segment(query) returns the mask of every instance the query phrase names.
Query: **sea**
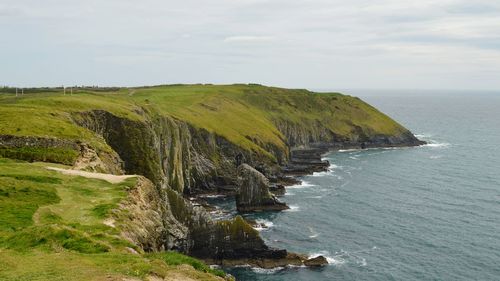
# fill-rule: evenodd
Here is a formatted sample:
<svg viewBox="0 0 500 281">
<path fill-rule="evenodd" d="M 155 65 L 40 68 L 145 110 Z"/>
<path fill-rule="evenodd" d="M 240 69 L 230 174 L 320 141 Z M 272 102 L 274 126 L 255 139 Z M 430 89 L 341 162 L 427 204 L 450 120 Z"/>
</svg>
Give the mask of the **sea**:
<svg viewBox="0 0 500 281">
<path fill-rule="evenodd" d="M 284 212 L 255 214 L 250 216 L 266 226 L 259 228 L 261 235 L 270 246 L 306 254 L 312 257 L 319 255 L 327 257 L 330 265 L 316 269 L 297 267 L 265 269 L 246 267 L 226 269 L 239 280 L 267 280 L 271 281 L 320 280 L 500 280 L 500 92 L 424 91 L 375 91 L 357 90 L 350 93 L 361 98 L 399 122 L 429 144 L 418 147 L 386 149 L 350 150 L 333 152 L 323 157 L 331 163 L 328 171 L 302 177 L 302 184 L 288 187 L 286 195 L 280 198 L 292 208 Z M 234 211 L 234 202 L 222 201 L 219 206 Z"/>
</svg>

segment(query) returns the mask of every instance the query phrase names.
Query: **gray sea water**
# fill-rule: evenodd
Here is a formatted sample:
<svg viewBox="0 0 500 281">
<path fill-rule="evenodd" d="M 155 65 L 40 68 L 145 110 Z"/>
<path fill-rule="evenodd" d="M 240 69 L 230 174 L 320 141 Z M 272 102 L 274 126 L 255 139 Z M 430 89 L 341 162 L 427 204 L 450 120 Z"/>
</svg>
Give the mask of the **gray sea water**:
<svg viewBox="0 0 500 281">
<path fill-rule="evenodd" d="M 400 122 L 430 145 L 415 148 L 359 150 L 335 152 L 324 157 L 331 162 L 330 171 L 303 177 L 303 185 L 291 187 L 282 199 L 292 206 L 291 210 L 279 213 L 266 213 L 253 216 L 270 226 L 260 232 L 269 245 L 302 253 L 327 256 L 331 264 L 321 269 L 294 268 L 266 270 L 251 268 L 240 268 L 229 270 L 240 280 L 457 280 L 500 280 L 500 95 L 468 93 L 441 93 L 421 95 L 419 92 L 388 96 L 361 92 L 354 93 Z"/>
</svg>

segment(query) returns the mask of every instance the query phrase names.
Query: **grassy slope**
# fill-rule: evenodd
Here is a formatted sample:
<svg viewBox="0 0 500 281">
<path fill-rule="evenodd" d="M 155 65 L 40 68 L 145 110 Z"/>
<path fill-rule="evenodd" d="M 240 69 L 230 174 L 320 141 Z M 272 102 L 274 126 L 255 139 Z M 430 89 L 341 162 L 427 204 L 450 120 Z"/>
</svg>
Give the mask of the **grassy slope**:
<svg viewBox="0 0 500 281">
<path fill-rule="evenodd" d="M 170 275 L 189 276 L 201 280 L 215 280 L 214 276 L 204 272 L 223 274 L 211 270 L 204 264 L 194 259 L 175 253 L 164 253 L 152 255 L 135 255 L 126 249 L 135 247 L 119 236 L 119 231 L 102 223 L 109 213 L 126 194 L 126 188 L 135 184 L 135 177 L 118 184 L 111 184 L 105 181 L 65 175 L 45 169 L 46 163 L 28 163 L 0 158 L 0 280 L 94 280 L 103 279 L 108 276 L 117 280 L 123 277 L 132 277 L 143 278 L 151 274 L 162 276 Z M 179 264 L 189 264 L 198 269 L 178 268 Z"/>
<path fill-rule="evenodd" d="M 356 98 L 339 94 L 318 94 L 303 90 L 292 90 L 254 85 L 172 85 L 118 90 L 113 92 L 104 92 L 78 91 L 72 96 L 63 96 L 61 91 L 33 93 L 17 98 L 12 94 L 0 94 L 0 134 L 8 134 L 24 136 L 52 136 L 64 138 L 85 140 L 99 148 L 109 149 L 105 143 L 90 132 L 73 124 L 69 113 L 97 109 L 107 110 L 116 115 L 140 121 L 143 117 L 135 112 L 139 106 L 157 114 L 172 116 L 188 122 L 196 127 L 206 129 L 225 137 L 232 142 L 246 149 L 251 149 L 259 153 L 268 154 L 263 148 L 249 139 L 262 143 L 271 143 L 278 147 L 285 147 L 284 138 L 275 126 L 272 120 L 283 120 L 309 126 L 319 122 L 341 136 L 349 138 L 355 125 L 363 127 L 369 134 L 384 134 L 391 135 L 403 132 L 404 128 L 374 108 Z"/>
<path fill-rule="evenodd" d="M 361 126 L 374 133 L 397 134 L 405 129 L 372 107 L 355 98 L 338 94 L 316 94 L 303 90 L 289 90 L 252 85 L 233 85 L 223 86 L 201 85 L 178 85 L 93 92 L 89 91 L 77 91 L 73 96 L 65 95 L 59 90 L 33 91 L 21 97 L 0 91 L 0 134 L 23 136 L 55 137 L 72 140 L 84 140 L 99 149 L 111 150 L 104 141 L 89 131 L 75 125 L 71 119 L 71 113 L 99 109 L 108 111 L 118 116 L 135 120 L 143 120 L 144 116 L 137 114 L 139 107 L 145 108 L 149 113 L 171 116 L 188 122 L 194 126 L 212 131 L 245 148 L 264 154 L 269 153 L 250 139 L 285 147 L 283 136 L 274 125 L 273 120 L 282 120 L 308 126 L 320 122 L 338 134 L 347 137 L 352 133 L 353 124 Z M 142 278 L 151 273 L 159 275 L 180 274 L 202 280 L 213 280 L 212 276 L 203 272 L 208 270 L 205 265 L 193 259 L 174 253 L 150 255 L 132 255 L 125 247 L 134 247 L 119 237 L 117 230 L 102 223 L 108 212 L 125 194 L 126 187 L 133 184 L 133 179 L 114 185 L 102 181 L 62 175 L 45 169 L 43 163 L 25 163 L 0 158 L 0 279 L 31 280 L 36 278 L 43 280 L 92 280 L 106 277 L 117 278 L 130 275 Z M 20 153 L 51 153 L 46 151 L 8 151 L 14 156 Z M 175 267 L 179 264 L 191 264 L 199 271 L 187 269 Z M 65 153 L 69 164 L 77 153 Z"/>
</svg>

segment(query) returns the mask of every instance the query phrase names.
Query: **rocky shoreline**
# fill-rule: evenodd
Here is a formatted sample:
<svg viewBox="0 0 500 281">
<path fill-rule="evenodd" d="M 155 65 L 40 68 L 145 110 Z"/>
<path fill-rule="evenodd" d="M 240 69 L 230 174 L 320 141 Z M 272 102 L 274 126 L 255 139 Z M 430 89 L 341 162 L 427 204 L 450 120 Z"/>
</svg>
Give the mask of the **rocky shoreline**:
<svg viewBox="0 0 500 281">
<path fill-rule="evenodd" d="M 299 177 L 312 174 L 316 172 L 322 172 L 327 171 L 330 165 L 329 161 L 323 159 L 324 155 L 343 149 L 361 149 L 376 148 L 409 147 L 422 145 L 426 142 L 419 141 L 406 145 L 380 145 L 380 146 L 357 144 L 351 144 L 339 146 L 324 145 L 318 147 L 296 148 L 292 150 L 289 163 L 281 168 L 281 173 L 269 179 L 259 172 L 247 164 L 243 164 L 238 167 L 239 172 L 238 177 L 239 183 L 235 190 L 230 192 L 216 193 L 216 195 L 227 196 L 234 196 L 236 200 L 237 210 L 239 214 L 254 212 L 272 212 L 281 211 L 287 209 L 286 203 L 281 202 L 276 198 L 286 193 L 286 187 L 296 185 L 301 183 Z M 273 254 L 266 257 L 262 256 L 248 257 L 237 259 L 204 259 L 207 263 L 226 267 L 249 266 L 267 269 L 282 267 L 298 266 L 315 267 L 327 265 L 329 261 L 323 256 L 319 256 L 310 258 L 302 254 L 289 252 L 285 250 L 271 249 Z M 246 222 L 255 228 L 262 227 L 256 221 L 246 220 Z M 205 202 L 204 207 L 209 211 L 213 206 Z M 194 197 L 194 201 L 197 202 L 202 195 L 198 195 Z M 245 204 L 241 203 L 245 200 Z"/>
<path fill-rule="evenodd" d="M 278 198 L 286 193 L 286 186 L 299 184 L 297 177 L 328 169 L 330 164 L 321 159 L 322 155 L 335 149 L 411 146 L 423 144 L 408 130 L 376 109 L 357 98 L 336 93 L 315 93 L 305 90 L 292 90 L 256 85 L 230 85 L 226 86 L 198 85 L 184 85 L 135 89 L 142 95 L 115 96 L 108 93 L 74 97 L 64 105 L 47 108 L 45 101 L 49 96 L 32 96 L 25 98 L 41 115 L 33 115 L 48 120 L 54 126 L 34 128 L 28 117 L 17 128 L 3 127 L 5 131 L 0 136 L 0 157 L 64 164 L 78 170 L 119 175 L 137 175 L 141 177 L 134 187 L 129 188 L 112 215 L 120 235 L 142 252 L 176 251 L 197 258 L 221 264 L 253 264 L 264 267 L 287 264 L 314 265 L 325 261 L 321 258 L 309 260 L 299 254 L 290 253 L 285 249 L 270 248 L 252 226 L 240 216 L 228 214 L 221 219 L 214 219 L 210 213 L 215 208 L 202 198 L 203 194 L 235 196 L 237 213 L 279 211 L 289 208 Z M 21 106 L 11 108 L 21 116 L 26 115 Z M 185 91 L 190 95 L 178 95 Z"/>
</svg>

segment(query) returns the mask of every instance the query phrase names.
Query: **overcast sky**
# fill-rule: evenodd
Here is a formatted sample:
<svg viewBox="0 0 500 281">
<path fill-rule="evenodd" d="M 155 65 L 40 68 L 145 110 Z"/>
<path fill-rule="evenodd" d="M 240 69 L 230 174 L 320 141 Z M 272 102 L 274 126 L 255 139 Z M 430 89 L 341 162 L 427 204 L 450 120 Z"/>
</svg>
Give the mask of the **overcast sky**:
<svg viewBox="0 0 500 281">
<path fill-rule="evenodd" d="M 290 0 L 144 0 L 140 1 L 118 0 L 0 0 L 0 85 L 25 86 L 48 86 L 77 84 L 130 86 L 175 83 L 223 83 L 250 82 L 287 87 L 342 89 L 357 88 L 388 89 L 500 89 L 500 0 L 440 0 L 382 1 Z"/>
</svg>

